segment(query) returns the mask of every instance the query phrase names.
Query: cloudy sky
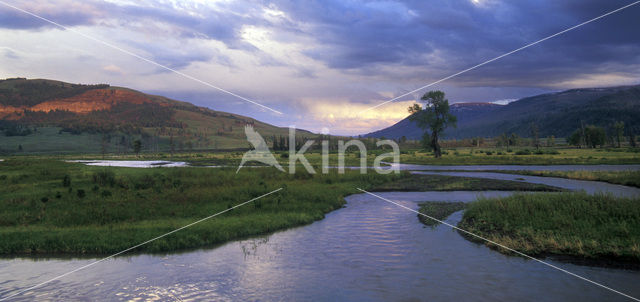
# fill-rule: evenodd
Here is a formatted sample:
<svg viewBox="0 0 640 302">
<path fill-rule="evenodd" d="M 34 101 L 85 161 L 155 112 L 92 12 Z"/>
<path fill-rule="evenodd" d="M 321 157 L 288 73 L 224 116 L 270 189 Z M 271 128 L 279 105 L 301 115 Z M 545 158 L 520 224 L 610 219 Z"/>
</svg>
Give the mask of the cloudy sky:
<svg viewBox="0 0 640 302">
<path fill-rule="evenodd" d="M 368 1 L 346 0 L 307 1 L 42 1 L 0 0 L 0 77 L 50 78 L 75 83 L 107 83 L 171 97 L 214 109 L 247 115 L 280 126 L 292 125 L 315 131 L 326 127 L 334 134 L 360 134 L 391 125 L 407 115 L 406 108 L 425 90 L 362 113 L 367 108 L 625 5 L 634 1 L 573 0 L 507 1 L 496 0 Z M 640 8 L 639 4 L 429 88 L 445 90 L 451 102 L 492 101 L 515 99 L 535 94 L 572 88 L 640 84 Z M 185 74 L 282 112 L 277 114 L 138 58 L 148 59 Z M 6 5 L 15 6 L 65 26 L 65 30 Z M 119 49 L 112 48 L 92 39 L 100 40 Z"/>
</svg>

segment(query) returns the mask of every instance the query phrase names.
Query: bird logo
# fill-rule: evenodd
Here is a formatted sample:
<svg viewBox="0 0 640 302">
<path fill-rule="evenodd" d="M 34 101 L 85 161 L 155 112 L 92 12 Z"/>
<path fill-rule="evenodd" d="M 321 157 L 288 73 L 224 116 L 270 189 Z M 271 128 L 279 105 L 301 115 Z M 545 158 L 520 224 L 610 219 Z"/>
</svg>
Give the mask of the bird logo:
<svg viewBox="0 0 640 302">
<path fill-rule="evenodd" d="M 254 148 L 254 150 L 247 151 L 243 156 L 240 164 L 236 172 L 237 174 L 245 163 L 251 161 L 255 161 L 275 167 L 279 170 L 284 172 L 284 170 L 270 151 L 265 141 L 261 135 L 255 131 L 251 125 L 245 125 L 245 133 L 248 141 Z"/>
</svg>

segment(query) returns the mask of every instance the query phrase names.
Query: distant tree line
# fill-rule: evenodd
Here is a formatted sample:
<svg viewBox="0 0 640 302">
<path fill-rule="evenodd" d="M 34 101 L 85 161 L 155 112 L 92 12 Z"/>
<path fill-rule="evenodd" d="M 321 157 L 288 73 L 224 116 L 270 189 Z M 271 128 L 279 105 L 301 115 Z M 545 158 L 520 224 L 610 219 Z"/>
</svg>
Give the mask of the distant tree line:
<svg viewBox="0 0 640 302">
<path fill-rule="evenodd" d="M 622 143 L 626 140 L 628 141 L 630 147 L 636 147 L 635 131 L 631 127 L 626 132 L 624 122 L 618 121 L 606 129 L 602 127 L 591 125 L 582 126 L 577 129 L 567 138 L 567 142 L 572 145 L 580 147 L 586 147 L 595 148 L 599 146 L 601 147 L 608 143 L 610 146 L 614 146 L 619 148 L 622 147 Z"/>
<path fill-rule="evenodd" d="M 26 125 L 21 124 L 17 122 L 8 120 L 0 120 L 0 129 L 4 134 L 6 136 L 25 136 L 37 131 L 35 127 L 30 127 Z"/>
</svg>

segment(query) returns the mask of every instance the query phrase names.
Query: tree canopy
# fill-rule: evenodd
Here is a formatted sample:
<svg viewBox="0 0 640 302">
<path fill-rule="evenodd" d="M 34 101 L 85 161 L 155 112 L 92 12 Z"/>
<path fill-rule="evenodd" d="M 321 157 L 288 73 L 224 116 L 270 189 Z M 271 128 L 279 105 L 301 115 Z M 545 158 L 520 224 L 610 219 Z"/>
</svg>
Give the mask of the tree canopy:
<svg viewBox="0 0 640 302">
<path fill-rule="evenodd" d="M 452 114 L 450 113 L 449 102 L 445 97 L 445 93 L 441 91 L 430 91 L 423 95 L 421 99 L 427 102 L 424 109 L 417 103 L 407 109 L 411 113 L 410 120 L 415 122 L 418 126 L 424 130 L 423 141 L 424 145 L 433 149 L 435 157 L 441 157 L 441 149 L 438 141 L 445 129 L 449 126 L 456 127 L 457 118 Z"/>
</svg>

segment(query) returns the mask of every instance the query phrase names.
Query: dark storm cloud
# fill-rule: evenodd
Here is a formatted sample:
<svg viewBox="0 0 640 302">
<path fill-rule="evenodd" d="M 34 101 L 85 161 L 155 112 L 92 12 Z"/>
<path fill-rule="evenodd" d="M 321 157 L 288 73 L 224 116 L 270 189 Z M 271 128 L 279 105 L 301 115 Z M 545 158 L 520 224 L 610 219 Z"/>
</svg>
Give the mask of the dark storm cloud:
<svg viewBox="0 0 640 302">
<path fill-rule="evenodd" d="M 154 4 L 145 6 L 119 5 L 101 2 L 84 2 L 80 5 L 69 5 L 73 1 L 48 6 L 38 1 L 24 7 L 66 26 L 98 24 L 103 21 L 116 22 L 124 26 L 152 26 L 156 23 L 169 25 L 168 38 L 212 39 L 222 42 L 229 48 L 248 52 L 255 56 L 259 65 L 282 66 L 289 64 L 270 57 L 241 38 L 242 26 L 253 25 L 270 29 L 277 41 L 288 42 L 302 36 L 314 41 L 303 53 L 331 68 L 352 74 L 370 75 L 375 74 L 399 80 L 432 81 L 482 62 L 627 4 L 632 1 L 570 0 L 514 1 L 480 0 L 476 5 L 470 0 L 450 0 L 346 1 L 342 0 L 308 1 L 278 0 L 271 2 L 257 0 L 215 4 L 215 7 L 201 6 L 192 14 L 168 5 Z M 640 4 L 557 37 L 453 79 L 449 82 L 469 86 L 498 85 L 525 86 L 546 86 L 587 73 L 635 72 L 640 64 Z M 213 60 L 232 67 L 230 59 L 219 53 L 176 51 L 137 45 L 153 55 L 156 60 L 175 68 L 187 66 L 190 62 Z M 49 25 L 31 16 L 0 5 L 0 27 L 12 29 L 40 29 Z M 265 7 L 284 11 L 287 17 L 275 21 L 264 16 Z M 293 65 L 300 75 L 314 77 L 314 70 Z M 399 72 L 400 68 L 384 68 L 389 67 L 414 67 L 412 71 Z"/>
<path fill-rule="evenodd" d="M 333 68 L 349 70 L 359 70 L 364 73 L 381 72 L 375 67 L 386 64 L 425 67 L 423 71 L 408 76 L 433 80 L 469 67 L 630 3 L 629 1 L 481 1 L 478 6 L 467 0 L 457 1 L 385 1 L 372 6 L 370 2 L 336 1 L 303 3 L 291 1 L 278 3 L 291 15 L 312 25 L 310 34 L 317 38 L 318 46 L 306 54 Z M 640 4 L 579 28 L 452 80 L 469 85 L 546 85 L 584 73 L 628 72 L 640 63 Z M 441 60 L 436 63 L 431 55 Z"/>
</svg>

